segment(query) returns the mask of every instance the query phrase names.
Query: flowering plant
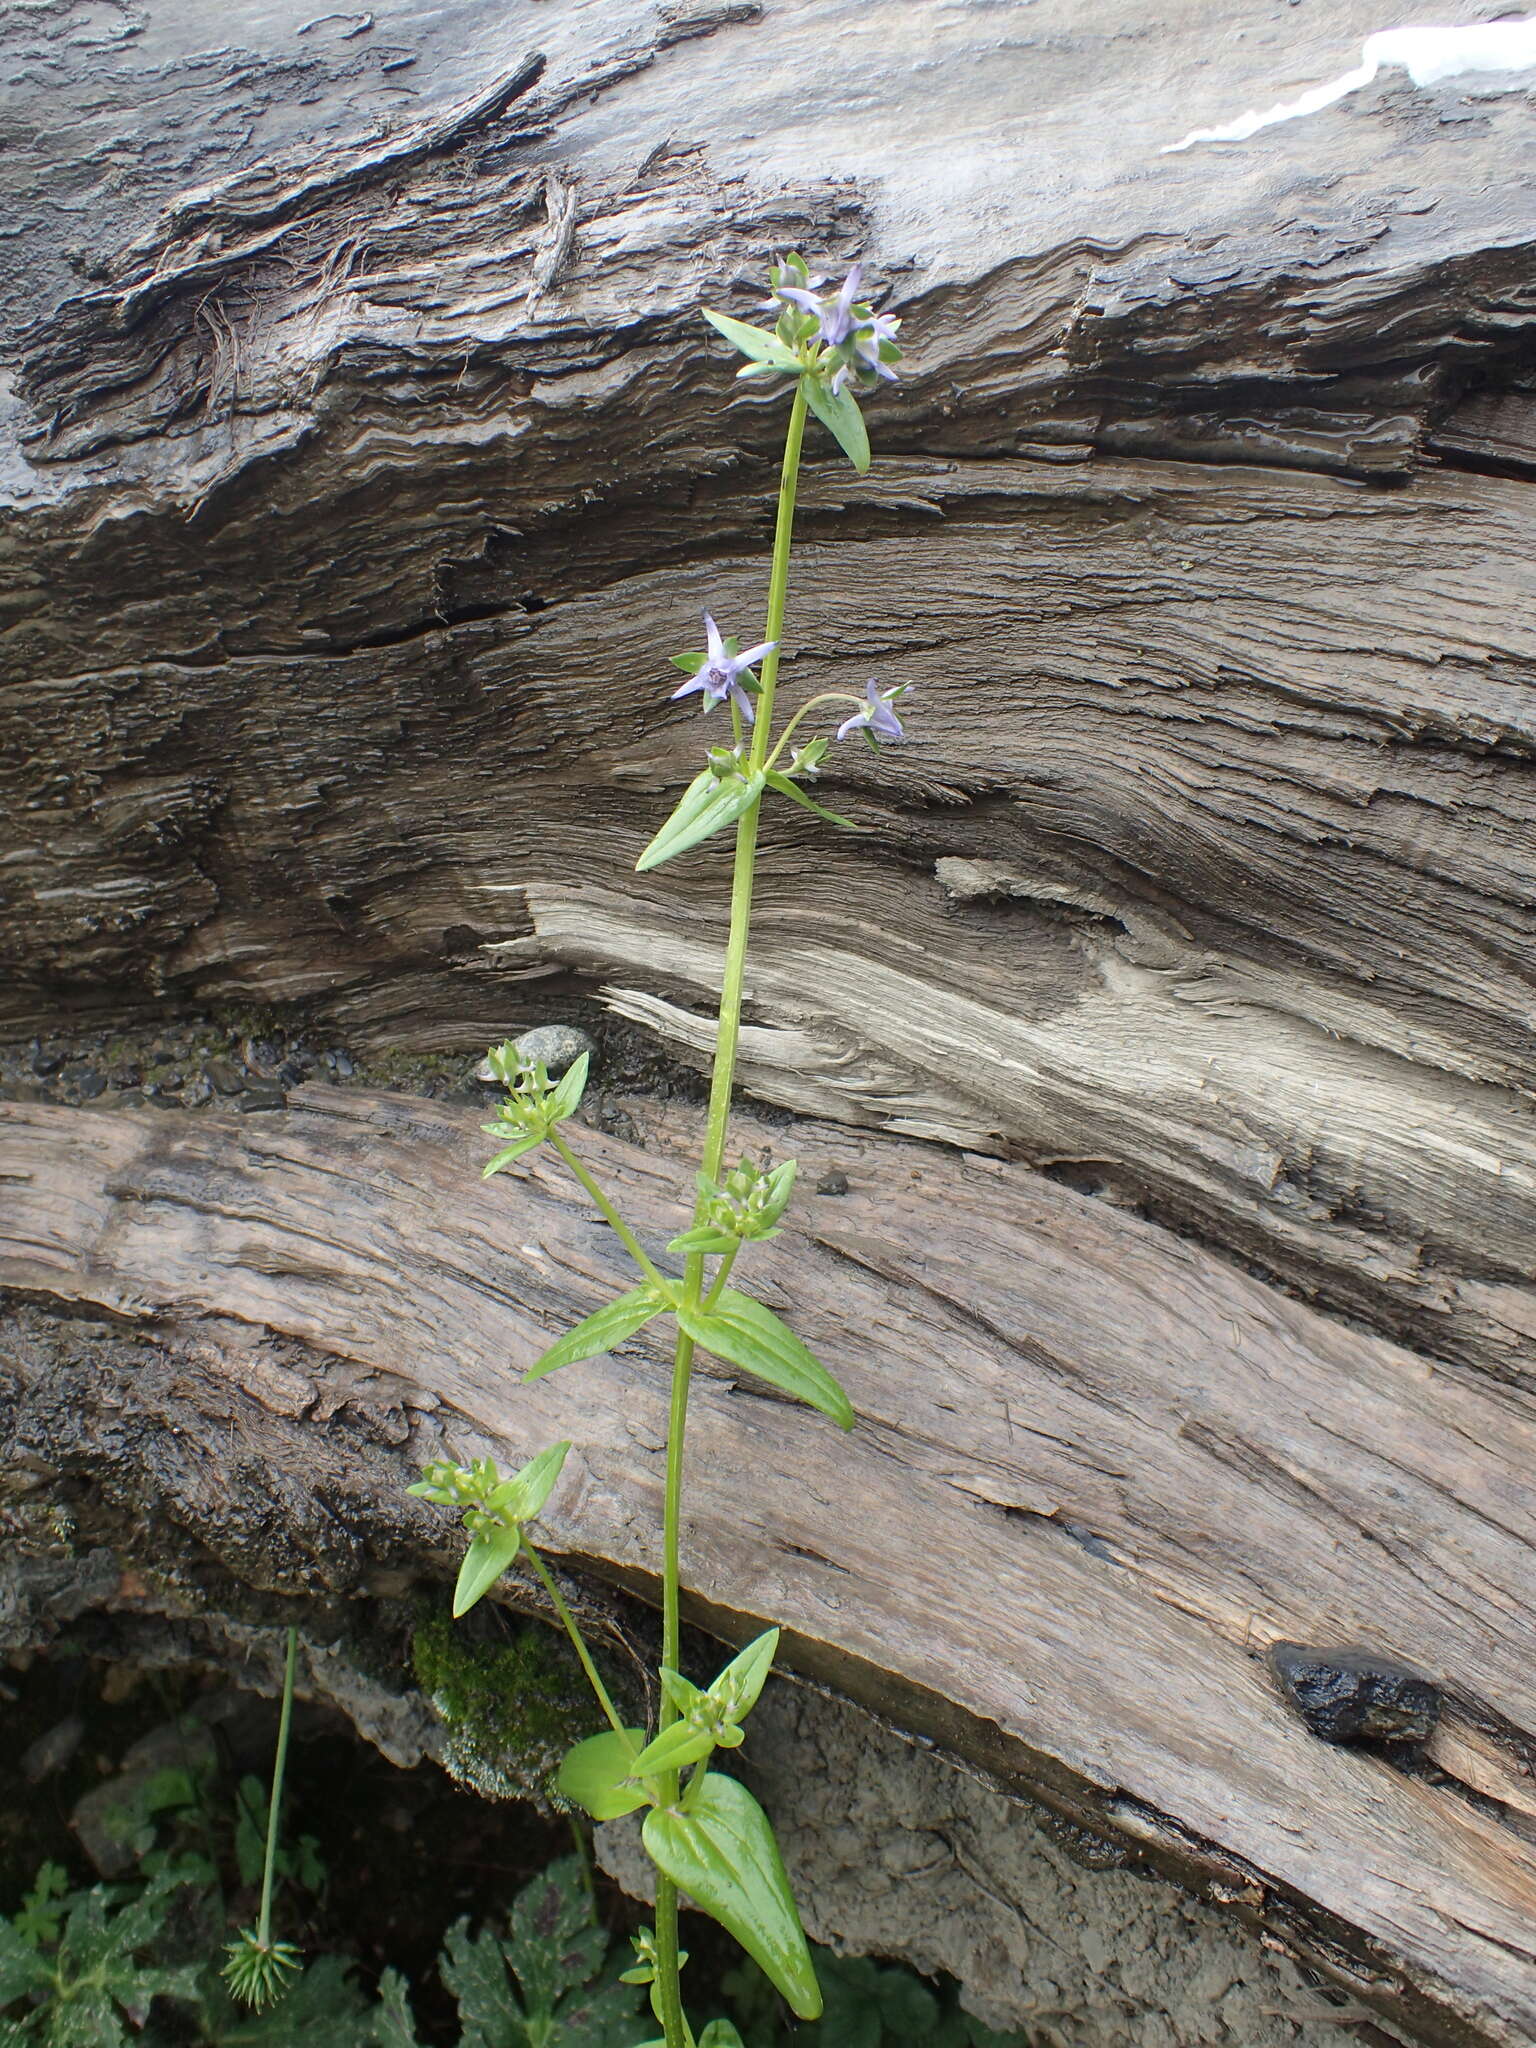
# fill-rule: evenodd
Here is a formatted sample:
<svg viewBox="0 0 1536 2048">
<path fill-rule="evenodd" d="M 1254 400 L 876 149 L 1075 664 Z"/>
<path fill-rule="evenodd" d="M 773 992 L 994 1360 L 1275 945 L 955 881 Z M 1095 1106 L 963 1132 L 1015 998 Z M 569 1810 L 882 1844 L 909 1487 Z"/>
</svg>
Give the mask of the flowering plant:
<svg viewBox="0 0 1536 2048">
<path fill-rule="evenodd" d="M 638 1284 L 558 1338 L 524 1376 L 529 1380 L 611 1350 L 652 1320 L 670 1316 L 676 1328 L 665 1480 L 659 1728 L 653 1733 L 624 1725 L 557 1583 L 526 1534 L 556 1485 L 569 1443 L 555 1444 L 508 1478 L 490 1462 L 435 1462 L 412 1492 L 462 1511 L 471 1536 L 454 1595 L 454 1615 L 466 1613 L 508 1569 L 524 1563 L 537 1575 L 572 1641 L 609 1727 L 575 1745 L 558 1773 L 563 1795 L 600 1822 L 644 1809 L 643 1842 L 657 1870 L 655 1927 L 639 1936 L 629 1981 L 648 1985 L 663 2038 L 645 2048 L 740 2048 L 733 2024 L 717 2018 L 695 2037 L 680 1996 L 679 1891 L 740 1941 L 801 2019 L 818 2018 L 822 1996 L 778 1847 L 763 1809 L 738 1781 L 712 1768 L 715 1751 L 737 1748 L 778 1649 L 778 1629 L 759 1635 L 704 1688 L 680 1672 L 680 1517 L 691 1368 L 696 1350 L 707 1351 L 852 1428 L 854 1413 L 838 1381 L 769 1307 L 727 1284 L 743 1245 L 773 1236 L 792 1195 L 796 1166 L 725 1168 L 729 1114 L 740 1026 L 760 816 L 767 797 L 782 796 L 841 827 L 850 824 L 806 793 L 832 743 L 825 733 L 791 747 L 806 718 L 824 706 L 851 707 L 834 736 L 860 736 L 872 747 L 905 737 L 894 707 L 907 687 L 870 681 L 862 699 L 837 690 L 811 696 L 775 735 L 775 711 L 801 450 L 808 412 L 823 422 L 860 474 L 870 466 L 869 442 L 856 395 L 895 379 L 897 322 L 862 300 L 858 265 L 830 300 L 797 253 L 771 266 L 768 329 L 706 310 L 705 319 L 747 359 L 741 378 L 792 380 L 763 640 L 745 650 L 704 613 L 705 648 L 671 658 L 687 677 L 673 698 L 699 697 L 704 713 L 728 708 L 731 743 L 717 745 L 636 863 L 645 872 L 684 854 L 718 831 L 736 828 L 731 910 L 705 1139 L 692 1224 L 667 1247 L 684 1262 L 680 1275 L 653 1262 L 563 1132 L 586 1086 L 585 1054 L 557 1081 L 510 1043 L 489 1056 L 508 1094 L 487 1133 L 505 1142 L 483 1171 L 490 1177 L 540 1143 L 552 1145 L 622 1241 L 638 1271 Z"/>
</svg>

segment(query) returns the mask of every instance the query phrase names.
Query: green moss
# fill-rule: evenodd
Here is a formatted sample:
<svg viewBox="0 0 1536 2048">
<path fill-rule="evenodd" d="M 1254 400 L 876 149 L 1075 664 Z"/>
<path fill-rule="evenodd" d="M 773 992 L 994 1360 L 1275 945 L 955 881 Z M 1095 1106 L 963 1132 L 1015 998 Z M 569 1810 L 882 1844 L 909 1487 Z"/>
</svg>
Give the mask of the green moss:
<svg viewBox="0 0 1536 2048">
<path fill-rule="evenodd" d="M 550 1799 L 550 1777 L 570 1745 L 592 1731 L 600 1718 L 574 1656 L 560 1637 L 537 1623 L 524 1624 L 509 1640 L 477 1641 L 445 1617 L 435 1616 L 418 1625 L 413 1638 L 412 1659 L 415 1678 L 441 1718 L 444 1731 L 442 1762 L 455 1778 L 484 1797 Z"/>
</svg>

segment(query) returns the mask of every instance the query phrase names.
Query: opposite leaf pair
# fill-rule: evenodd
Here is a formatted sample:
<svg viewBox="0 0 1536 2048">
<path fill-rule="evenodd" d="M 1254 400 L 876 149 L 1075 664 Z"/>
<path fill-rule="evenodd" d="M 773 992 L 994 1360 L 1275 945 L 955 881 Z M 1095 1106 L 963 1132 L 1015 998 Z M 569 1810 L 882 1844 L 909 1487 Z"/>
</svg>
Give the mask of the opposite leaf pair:
<svg viewBox="0 0 1536 2048">
<path fill-rule="evenodd" d="M 590 1738 L 571 1751 L 558 1773 L 558 1789 L 597 1820 L 612 1820 L 647 1805 L 643 1842 L 657 1868 L 734 1937 L 758 1963 L 800 2017 L 814 2019 L 822 2008 L 814 1969 L 773 1831 L 760 1806 L 744 1786 L 707 1768 L 715 1747 L 737 1748 L 744 1737 L 741 1724 L 759 1697 L 772 1665 L 779 1631 L 768 1630 L 728 1663 L 708 1689 L 699 1689 L 674 1671 L 663 1669 L 662 1684 L 680 1717 L 644 1747 L 631 1747 L 642 1731 L 612 1731 Z M 664 1798 L 662 1776 L 692 1766 L 694 1775 L 675 1799 Z"/>
</svg>

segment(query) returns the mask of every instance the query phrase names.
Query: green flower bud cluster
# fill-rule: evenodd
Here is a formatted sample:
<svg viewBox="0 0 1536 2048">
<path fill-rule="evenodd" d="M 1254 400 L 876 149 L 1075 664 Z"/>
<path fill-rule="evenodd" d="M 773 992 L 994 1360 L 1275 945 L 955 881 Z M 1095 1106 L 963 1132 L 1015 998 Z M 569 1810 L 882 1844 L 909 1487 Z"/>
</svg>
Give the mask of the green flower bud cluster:
<svg viewBox="0 0 1536 2048">
<path fill-rule="evenodd" d="M 586 1085 L 590 1054 L 583 1053 L 570 1067 L 558 1083 L 552 1083 L 543 1061 L 525 1057 L 510 1040 L 491 1050 L 487 1058 L 493 1073 L 509 1089 L 495 1120 L 482 1126 L 485 1133 L 512 1141 L 483 1168 L 483 1178 L 488 1178 L 545 1140 L 555 1125 L 569 1117 L 579 1105 Z"/>
<path fill-rule="evenodd" d="M 422 1480 L 407 1488 L 410 1493 L 441 1505 L 465 1509 L 464 1524 L 472 1533 L 482 1533 L 494 1527 L 511 1527 L 519 1518 L 511 1511 L 521 1493 L 516 1478 L 503 1478 L 494 1460 L 482 1457 L 466 1468 L 445 1460 L 434 1460 L 424 1468 Z"/>
<path fill-rule="evenodd" d="M 519 1528 L 536 1517 L 543 1507 L 558 1477 L 570 1444 L 560 1443 L 543 1452 L 518 1472 L 504 1477 L 494 1460 L 483 1456 L 465 1467 L 443 1458 L 426 1464 L 422 1479 L 407 1489 L 409 1493 L 441 1505 L 464 1509 L 464 1526 L 475 1536 Z"/>
<path fill-rule="evenodd" d="M 696 1181 L 703 1200 L 702 1221 L 670 1243 L 670 1251 L 717 1253 L 733 1250 L 742 1241 L 770 1239 L 780 1234 L 776 1226 L 790 1200 L 798 1163 L 792 1160 L 772 1169 L 743 1160 L 720 1185 L 700 1172 Z"/>
</svg>

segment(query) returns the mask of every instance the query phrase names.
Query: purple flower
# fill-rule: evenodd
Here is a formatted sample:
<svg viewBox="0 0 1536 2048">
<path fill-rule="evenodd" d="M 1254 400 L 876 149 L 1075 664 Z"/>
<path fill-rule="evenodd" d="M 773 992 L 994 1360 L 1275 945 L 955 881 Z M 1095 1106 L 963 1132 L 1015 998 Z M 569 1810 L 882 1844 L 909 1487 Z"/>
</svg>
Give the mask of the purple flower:
<svg viewBox="0 0 1536 2048">
<path fill-rule="evenodd" d="M 866 694 L 869 701 L 838 728 L 836 738 L 841 740 L 862 729 L 869 743 L 878 747 L 878 737 L 893 740 L 905 738 L 904 730 L 892 707 L 893 698 L 905 691 L 907 685 L 899 685 L 883 693 L 874 679 L 869 679 Z"/>
<path fill-rule="evenodd" d="M 887 381 L 897 381 L 897 372 L 892 364 L 882 359 L 880 349 L 882 342 L 894 343 L 900 324 L 899 319 L 883 314 L 872 314 L 868 320 L 858 326 L 852 338 L 852 347 L 860 360 L 857 366 L 866 373 L 871 372 Z M 844 360 L 834 374 L 831 386 L 834 393 L 840 391 L 850 369 L 856 366 L 849 360 Z"/>
<path fill-rule="evenodd" d="M 855 303 L 862 276 L 862 266 L 855 264 L 850 270 L 835 301 L 829 304 L 808 288 L 776 286 L 777 297 L 793 302 L 818 318 L 818 337 L 839 359 L 829 384 L 834 395 L 840 393 L 851 371 L 896 382 L 897 373 L 890 363 L 882 359 L 882 344 L 894 344 L 901 321 L 889 315 L 875 313 Z"/>
<path fill-rule="evenodd" d="M 737 705 L 748 723 L 753 723 L 755 715 L 750 696 L 738 679 L 777 646 L 777 641 L 764 643 L 735 656 L 729 652 L 713 617 L 706 611 L 703 615 L 707 638 L 707 652 L 699 668 L 672 696 L 674 701 L 694 693 L 703 693 L 706 709 L 714 707 L 729 696 Z"/>
<path fill-rule="evenodd" d="M 841 347 L 857 324 L 852 311 L 853 302 L 861 281 L 862 267 L 856 263 L 849 271 L 836 301 L 830 307 L 810 290 L 792 287 L 779 287 L 779 296 L 790 300 L 818 317 L 820 339 L 832 347 Z"/>
</svg>

